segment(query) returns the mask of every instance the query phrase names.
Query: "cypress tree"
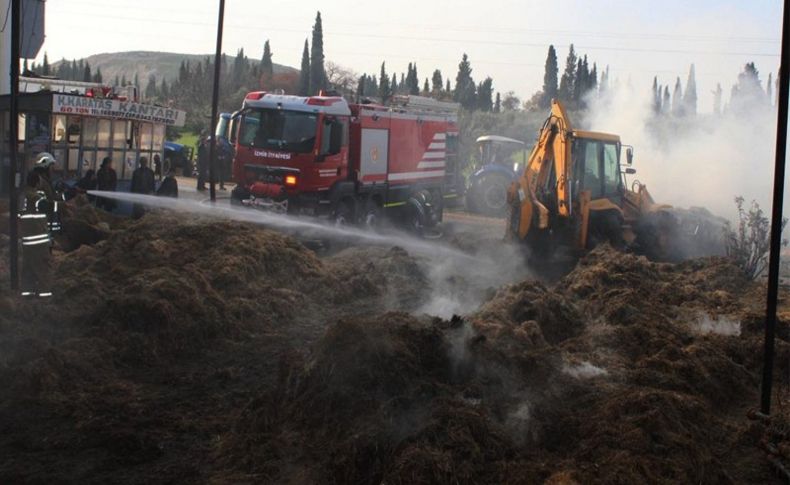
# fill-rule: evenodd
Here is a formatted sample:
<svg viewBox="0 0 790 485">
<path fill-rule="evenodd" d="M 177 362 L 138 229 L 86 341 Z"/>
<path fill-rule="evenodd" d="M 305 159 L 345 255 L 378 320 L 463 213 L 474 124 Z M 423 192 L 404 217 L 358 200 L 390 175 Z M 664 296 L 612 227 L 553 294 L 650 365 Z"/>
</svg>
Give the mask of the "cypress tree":
<svg viewBox="0 0 790 485">
<path fill-rule="evenodd" d="M 261 62 L 261 73 L 264 78 L 268 80 L 273 76 L 273 70 L 272 53 L 270 49 L 270 44 L 268 38 L 265 42 L 264 47 L 263 54 Z"/>
<path fill-rule="evenodd" d="M 546 109 L 550 108 L 551 99 L 557 99 L 558 95 L 558 65 L 556 53 L 554 46 L 550 44 L 548 51 L 547 58 L 545 64 L 543 88 L 542 94 L 539 105 L 542 109 Z"/>
<path fill-rule="evenodd" d="M 163 100 L 167 100 L 169 97 L 169 86 L 168 86 L 166 78 L 163 78 L 161 84 L 159 91 L 160 95 L 160 96 Z"/>
<path fill-rule="evenodd" d="M 573 85 L 573 93 L 572 100 L 576 106 L 582 106 L 587 80 L 587 75 L 582 58 L 578 58 L 575 79 Z"/>
<path fill-rule="evenodd" d="M 396 75 L 393 74 L 390 90 L 393 95 L 399 93 L 400 89 L 400 88 L 403 84 L 403 81 L 399 84 L 398 84 Z M 401 78 L 403 79 L 403 74 L 401 74 Z"/>
<path fill-rule="evenodd" d="M 501 99 L 499 91 L 498 93 L 497 91 L 494 106 L 494 110 L 493 108 L 494 113 L 500 113 L 501 111 Z"/>
<path fill-rule="evenodd" d="M 713 91 L 714 99 L 713 104 L 714 102 L 713 110 L 715 115 L 721 115 L 722 111 L 722 99 L 723 91 L 720 83 L 717 83 L 717 87 L 715 91 Z"/>
<path fill-rule="evenodd" d="M 449 77 L 446 81 L 446 85 L 445 90 L 446 93 L 450 93 L 452 92 L 451 87 L 450 80 Z"/>
<path fill-rule="evenodd" d="M 154 74 L 150 74 L 144 93 L 146 99 L 152 99 L 156 97 L 156 91 L 157 87 L 155 75 Z"/>
<path fill-rule="evenodd" d="M 139 89 L 140 88 L 139 75 L 138 73 L 135 73 L 134 79 L 134 83 L 133 85 Z"/>
<path fill-rule="evenodd" d="M 456 78 L 456 83 L 455 87 L 454 100 L 460 103 L 466 110 L 474 110 L 477 104 L 474 81 L 471 75 L 472 69 L 466 53 L 464 53 L 461 60 Z"/>
<path fill-rule="evenodd" d="M 669 91 L 668 86 L 664 86 L 664 91 L 662 105 L 662 113 L 666 114 L 670 112 L 671 110 L 671 100 Z"/>
<path fill-rule="evenodd" d="M 484 81 L 479 84 L 477 92 L 477 109 L 484 112 L 489 112 L 492 110 L 493 102 L 493 96 L 492 79 L 488 76 Z"/>
<path fill-rule="evenodd" d="M 86 62 L 84 66 L 83 73 L 83 79 L 81 79 L 85 82 L 92 82 L 92 78 L 90 65 Z"/>
<path fill-rule="evenodd" d="M 672 102 L 671 109 L 673 115 L 678 117 L 683 116 L 684 112 L 683 103 L 683 98 L 681 82 L 679 77 L 677 77 L 675 86 L 672 98 Z"/>
<path fill-rule="evenodd" d="M 127 84 L 127 80 L 125 74 L 123 74 L 122 77 L 120 84 L 120 86 L 126 86 Z"/>
<path fill-rule="evenodd" d="M 661 89 L 658 84 L 658 76 L 653 76 L 653 114 L 657 114 L 661 112 Z"/>
<path fill-rule="evenodd" d="M 315 23 L 313 27 L 311 52 L 310 59 L 310 78 L 309 91 L 311 95 L 317 94 L 321 90 L 326 88 L 326 77 L 324 65 L 323 37 L 322 30 L 322 21 L 320 11 L 317 13 Z"/>
<path fill-rule="evenodd" d="M 41 70 L 42 71 L 42 75 L 47 76 L 51 75 L 51 67 L 48 60 L 48 56 L 47 52 L 45 52 Z"/>
<path fill-rule="evenodd" d="M 410 86 L 410 93 L 415 95 L 420 93 L 419 86 L 419 81 L 416 62 L 412 66 L 412 78 Z"/>
<path fill-rule="evenodd" d="M 769 105 L 773 106 L 773 99 L 772 84 L 773 86 L 772 79 L 772 73 L 769 73 L 769 75 L 766 86 L 766 95 Z"/>
<path fill-rule="evenodd" d="M 94 77 L 94 82 L 99 83 L 103 83 L 103 77 L 100 68 L 97 68 L 96 72 L 93 77 Z"/>
<path fill-rule="evenodd" d="M 381 100 L 382 104 L 386 104 L 393 94 L 391 89 L 389 76 L 387 75 L 384 62 L 382 62 L 380 73 L 379 82 L 379 96 Z"/>
<path fill-rule="evenodd" d="M 311 70 L 309 53 L 308 40 L 305 39 L 304 47 L 302 56 L 299 82 L 298 89 L 298 94 L 301 96 L 308 96 L 310 92 L 310 78 Z"/>
<path fill-rule="evenodd" d="M 367 83 L 367 74 L 363 74 L 359 77 L 357 85 L 357 100 L 361 99 L 361 97 L 365 96 L 366 87 Z"/>
<path fill-rule="evenodd" d="M 441 72 L 438 68 L 433 72 L 432 79 L 432 90 L 434 93 L 438 93 L 442 91 L 443 87 L 443 80 Z"/>
<path fill-rule="evenodd" d="M 573 44 L 570 45 L 568 56 L 566 59 L 566 65 L 565 70 L 560 80 L 559 89 L 559 98 L 567 103 L 573 100 L 575 83 L 576 77 L 577 59 Z"/>
<path fill-rule="evenodd" d="M 683 115 L 696 116 L 697 110 L 697 96 L 695 74 L 695 68 L 694 64 L 691 64 L 687 80 L 685 93 L 683 99 Z"/>
<path fill-rule="evenodd" d="M 69 80 L 77 80 L 78 78 L 78 72 L 80 76 L 82 72 L 78 69 L 78 65 L 75 59 L 73 59 L 71 64 L 71 68 L 69 74 L 67 78 Z"/>
<path fill-rule="evenodd" d="M 430 86 L 428 78 L 426 77 L 424 82 L 422 94 L 425 95 L 429 94 L 430 92 Z"/>
<path fill-rule="evenodd" d="M 30 71 L 30 68 L 28 64 L 28 60 L 26 57 L 23 61 L 23 65 L 22 74 L 23 75 L 29 71 Z"/>
</svg>

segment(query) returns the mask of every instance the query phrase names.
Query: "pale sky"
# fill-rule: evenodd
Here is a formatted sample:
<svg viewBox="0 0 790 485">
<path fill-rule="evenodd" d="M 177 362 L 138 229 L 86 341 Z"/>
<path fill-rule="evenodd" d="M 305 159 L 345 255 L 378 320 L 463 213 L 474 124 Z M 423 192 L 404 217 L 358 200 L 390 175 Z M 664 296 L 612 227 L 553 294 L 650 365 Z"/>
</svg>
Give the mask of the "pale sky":
<svg viewBox="0 0 790 485">
<path fill-rule="evenodd" d="M 672 84 L 679 75 L 684 85 L 690 63 L 696 64 L 700 111 L 711 111 L 711 92 L 721 81 L 726 97 L 744 63 L 754 60 L 763 80 L 778 70 L 782 3 L 778 0 L 650 0 L 577 0 L 417 1 L 381 2 L 348 0 L 294 1 L 226 0 L 224 52 L 232 55 L 241 46 L 249 57 L 260 58 L 264 41 L 269 38 L 276 63 L 299 67 L 304 38 L 309 37 L 317 9 L 323 16 L 325 58 L 360 73 L 378 73 L 381 62 L 386 60 L 388 72 L 405 72 L 409 62 L 416 61 L 421 84 L 437 67 L 454 81 L 461 54 L 468 53 L 477 83 L 490 75 L 498 92 L 514 91 L 524 100 L 540 89 L 548 44 L 556 45 L 561 71 L 570 42 L 593 62 L 610 66 L 611 78 L 648 90 L 656 74 L 662 84 Z M 206 54 L 214 52 L 218 1 L 206 0 L 51 0 L 47 2 L 46 41 L 37 62 L 47 50 L 50 60 L 77 58 L 104 52 L 146 50 Z"/>
</svg>

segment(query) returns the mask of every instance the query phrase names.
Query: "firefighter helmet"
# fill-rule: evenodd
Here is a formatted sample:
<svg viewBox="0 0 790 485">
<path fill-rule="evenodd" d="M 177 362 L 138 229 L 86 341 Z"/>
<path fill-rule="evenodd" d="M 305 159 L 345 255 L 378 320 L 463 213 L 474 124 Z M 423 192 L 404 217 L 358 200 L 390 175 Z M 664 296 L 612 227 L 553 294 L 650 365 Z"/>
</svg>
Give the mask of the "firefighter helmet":
<svg viewBox="0 0 790 485">
<path fill-rule="evenodd" d="M 36 161 L 34 163 L 34 167 L 39 167 L 46 168 L 57 163 L 53 155 L 47 152 L 42 152 L 37 155 Z"/>
</svg>

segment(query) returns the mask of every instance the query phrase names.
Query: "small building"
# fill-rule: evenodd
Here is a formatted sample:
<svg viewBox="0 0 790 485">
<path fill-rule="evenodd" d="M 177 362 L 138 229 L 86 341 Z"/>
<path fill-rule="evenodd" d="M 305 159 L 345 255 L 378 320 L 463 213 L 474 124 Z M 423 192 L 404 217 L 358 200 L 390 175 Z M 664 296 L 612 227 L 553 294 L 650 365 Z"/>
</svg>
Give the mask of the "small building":
<svg viewBox="0 0 790 485">
<path fill-rule="evenodd" d="M 164 160 L 164 147 L 166 126 L 184 126 L 186 112 L 173 108 L 136 102 L 136 88 L 127 87 L 114 91 L 99 84 L 25 77 L 20 79 L 19 114 L 19 151 L 20 173 L 25 174 L 29 169 L 34 156 L 41 151 L 52 153 L 58 162 L 53 171 L 54 178 L 66 180 L 81 176 L 88 169 L 97 169 L 105 157 L 112 158 L 112 165 L 121 181 L 130 179 L 140 157 L 147 157 L 152 168 L 154 157 Z M 0 175 L 0 193 L 7 193 L 9 166 L 9 113 L 10 95 L 0 96 L 0 159 L 3 163 Z"/>
</svg>

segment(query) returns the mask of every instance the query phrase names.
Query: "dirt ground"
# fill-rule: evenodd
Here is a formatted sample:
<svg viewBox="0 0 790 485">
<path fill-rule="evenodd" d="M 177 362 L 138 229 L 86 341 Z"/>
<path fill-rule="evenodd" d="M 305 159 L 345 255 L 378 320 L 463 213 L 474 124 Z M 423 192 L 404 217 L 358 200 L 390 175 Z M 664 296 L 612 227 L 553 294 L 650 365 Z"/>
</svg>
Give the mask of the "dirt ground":
<svg viewBox="0 0 790 485">
<path fill-rule="evenodd" d="M 787 294 L 782 293 L 777 359 L 777 414 L 769 423 L 747 419 L 747 412 L 758 404 L 764 292 L 724 259 L 702 259 L 675 265 L 655 263 L 601 246 L 559 282 L 539 282 L 526 271 L 510 285 L 483 275 L 473 263 L 436 267 L 436 259 L 396 246 L 357 246 L 318 255 L 290 236 L 248 224 L 152 212 L 137 222 L 118 220 L 79 205 L 70 214 L 53 260 L 57 296 L 46 302 L 17 300 L 4 285 L 0 294 L 0 483 L 409 483 L 782 483 L 769 459 L 790 459 L 788 380 L 790 365 Z M 474 258 L 485 258 L 478 246 L 513 257 L 488 238 L 460 232 L 448 242 Z M 436 299 L 460 294 L 462 315 L 442 318 L 424 312 Z M 0 252 L 7 252 L 7 239 L 0 238 Z"/>
</svg>

